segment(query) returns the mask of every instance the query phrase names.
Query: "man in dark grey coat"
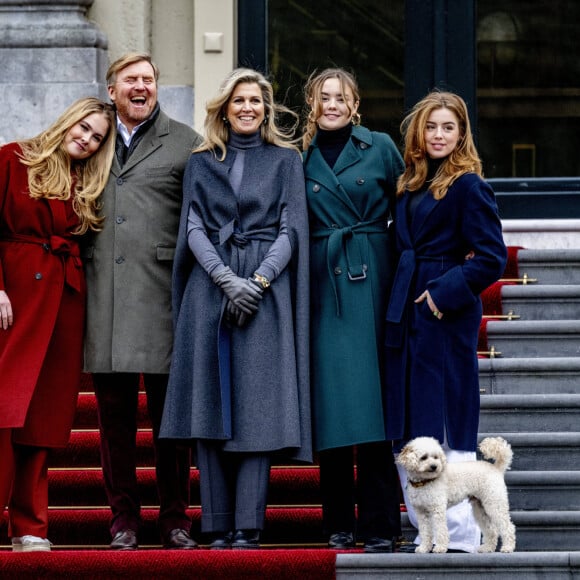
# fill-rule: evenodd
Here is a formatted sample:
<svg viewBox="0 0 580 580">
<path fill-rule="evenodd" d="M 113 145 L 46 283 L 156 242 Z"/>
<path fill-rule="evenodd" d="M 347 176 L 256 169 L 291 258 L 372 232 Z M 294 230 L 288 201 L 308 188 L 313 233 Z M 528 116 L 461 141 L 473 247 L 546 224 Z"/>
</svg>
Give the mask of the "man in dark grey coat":
<svg viewBox="0 0 580 580">
<path fill-rule="evenodd" d="M 153 429 L 157 486 L 160 504 L 159 526 L 164 548 L 190 549 L 198 546 L 190 536 L 191 521 L 186 512 L 189 502 L 190 450 L 168 441 L 159 441 L 158 436 L 166 392 L 172 345 L 171 276 L 181 206 L 183 172 L 192 149 L 201 142 L 201 137 L 189 127 L 170 118 L 161 111 L 157 99 L 158 70 L 148 54 L 130 53 L 113 62 L 107 73 L 108 92 L 117 112 L 117 136 L 116 155 L 107 186 L 102 196 L 105 226 L 87 249 L 88 310 L 85 349 L 85 370 L 92 373 L 98 407 L 102 464 L 106 489 L 112 512 L 112 549 L 129 550 L 138 548 L 137 534 L 141 525 L 140 506 L 136 476 L 136 441 L 138 392 L 141 378 L 147 394 L 147 406 Z"/>
</svg>

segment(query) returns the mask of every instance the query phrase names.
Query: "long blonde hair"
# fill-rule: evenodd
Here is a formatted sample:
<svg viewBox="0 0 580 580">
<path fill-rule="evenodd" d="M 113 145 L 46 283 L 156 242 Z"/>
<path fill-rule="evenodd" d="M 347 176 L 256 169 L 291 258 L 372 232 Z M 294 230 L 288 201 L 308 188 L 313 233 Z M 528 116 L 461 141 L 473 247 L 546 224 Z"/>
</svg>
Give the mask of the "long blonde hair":
<svg viewBox="0 0 580 580">
<path fill-rule="evenodd" d="M 354 105 L 360 103 L 360 97 L 358 85 L 354 76 L 345 70 L 340 68 L 328 68 L 319 72 L 313 71 L 309 77 L 304 87 L 306 119 L 302 139 L 302 146 L 303 150 L 307 150 L 317 131 L 316 120 L 321 116 L 323 111 L 322 94 L 322 88 L 325 82 L 329 79 L 338 79 L 343 97 L 349 89 L 352 94 Z M 352 118 L 353 125 L 360 125 L 361 119 L 359 112 L 353 113 L 354 110 L 349 103 L 345 100 L 346 105 Z"/>
<path fill-rule="evenodd" d="M 427 177 L 428 167 L 425 138 L 425 130 L 429 117 L 433 111 L 444 108 L 450 110 L 457 118 L 459 125 L 459 139 L 456 147 L 440 166 L 431 184 L 430 189 L 435 199 L 442 199 L 446 194 L 449 188 L 456 179 L 465 173 L 472 172 L 482 176 L 482 165 L 473 140 L 466 103 L 461 97 L 453 93 L 434 90 L 417 103 L 403 121 L 401 125 L 401 131 L 404 137 L 405 148 L 404 153 L 405 170 L 398 180 L 397 187 L 397 196 L 403 195 L 405 190 L 416 191 L 422 187 Z"/>
<path fill-rule="evenodd" d="M 283 105 L 275 103 L 271 84 L 260 72 L 247 68 L 236 68 L 224 80 L 218 90 L 218 94 L 207 103 L 206 108 L 207 113 L 204 124 L 205 134 L 204 140 L 195 152 L 208 150 L 214 152 L 221 162 L 225 159 L 227 150 L 226 144 L 229 138 L 229 128 L 225 120 L 227 106 L 237 85 L 241 83 L 248 83 L 257 84 L 261 91 L 265 109 L 265 118 L 260 130 L 262 139 L 264 142 L 287 148 L 297 148 L 292 139 L 299 122 L 298 115 Z M 294 119 L 294 123 L 288 128 L 284 128 L 278 125 L 279 117 L 283 114 Z M 222 154 L 218 157 L 218 150 Z"/>
<path fill-rule="evenodd" d="M 103 218 L 98 215 L 100 207 L 97 200 L 107 182 L 115 150 L 115 114 L 112 106 L 94 97 L 86 97 L 78 100 L 68 107 L 50 127 L 33 138 L 20 142 L 22 163 L 28 167 L 28 184 L 30 197 L 34 199 L 48 199 L 67 200 L 73 197 L 73 209 L 80 219 L 80 223 L 73 233 L 84 234 L 89 230 L 100 231 Z M 73 162 L 64 146 L 64 138 L 72 127 L 87 116 L 95 113 L 103 114 L 109 123 L 108 131 L 96 152 L 86 159 Z"/>
</svg>

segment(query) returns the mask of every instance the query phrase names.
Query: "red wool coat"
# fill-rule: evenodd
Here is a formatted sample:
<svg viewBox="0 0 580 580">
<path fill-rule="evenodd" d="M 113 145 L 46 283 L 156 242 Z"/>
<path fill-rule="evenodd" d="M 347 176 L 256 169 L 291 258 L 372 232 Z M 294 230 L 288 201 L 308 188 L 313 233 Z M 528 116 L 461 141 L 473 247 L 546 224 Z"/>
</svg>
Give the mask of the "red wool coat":
<svg viewBox="0 0 580 580">
<path fill-rule="evenodd" d="M 13 439 L 18 443 L 51 447 L 65 446 L 68 440 L 75 411 L 81 371 L 86 287 L 76 237 L 70 234 L 79 223 L 70 201 L 34 200 L 28 195 L 27 168 L 19 160 L 20 147 L 16 144 L 8 144 L 0 149 L 0 289 L 6 292 L 12 304 L 14 324 L 6 330 L 0 329 L 0 428 L 17 428 Z"/>
</svg>

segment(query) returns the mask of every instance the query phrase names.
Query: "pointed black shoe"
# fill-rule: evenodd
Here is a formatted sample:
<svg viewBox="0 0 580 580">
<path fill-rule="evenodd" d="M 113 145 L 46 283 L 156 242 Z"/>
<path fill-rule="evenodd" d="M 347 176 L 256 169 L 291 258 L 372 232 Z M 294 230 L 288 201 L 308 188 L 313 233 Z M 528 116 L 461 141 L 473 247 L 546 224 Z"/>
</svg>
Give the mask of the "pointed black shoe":
<svg viewBox="0 0 580 580">
<path fill-rule="evenodd" d="M 396 552 L 401 553 L 415 553 L 415 551 L 418 546 L 418 544 L 414 544 L 416 543 L 410 541 L 404 540 L 399 543 L 396 547 Z"/>
<path fill-rule="evenodd" d="M 394 552 L 395 543 L 395 539 L 389 539 L 377 537 L 371 537 L 365 541 L 363 549 L 365 553 L 390 553 Z"/>
<path fill-rule="evenodd" d="M 124 551 L 135 550 L 138 548 L 138 544 L 137 535 L 135 531 L 131 529 L 125 529 L 116 533 L 110 544 L 110 549 L 115 550 Z"/>
<path fill-rule="evenodd" d="M 177 528 L 170 531 L 163 539 L 163 547 L 166 549 L 180 549 L 184 550 L 197 549 L 199 545 L 191 537 L 188 531 L 180 528 Z"/>
<path fill-rule="evenodd" d="M 240 550 L 243 549 L 255 549 L 260 547 L 260 531 L 256 529 L 244 529 L 242 530 L 237 530 L 234 535 L 232 544 L 232 548 Z"/>
<path fill-rule="evenodd" d="M 211 534 L 211 541 L 208 547 L 213 550 L 220 550 L 231 549 L 234 535 L 234 533 L 230 531 L 231 532 L 219 532 Z"/>
<path fill-rule="evenodd" d="M 345 550 L 355 548 L 356 544 L 354 538 L 354 534 L 351 532 L 337 532 L 330 535 L 328 543 L 328 547 L 332 549 L 341 550 Z"/>
</svg>

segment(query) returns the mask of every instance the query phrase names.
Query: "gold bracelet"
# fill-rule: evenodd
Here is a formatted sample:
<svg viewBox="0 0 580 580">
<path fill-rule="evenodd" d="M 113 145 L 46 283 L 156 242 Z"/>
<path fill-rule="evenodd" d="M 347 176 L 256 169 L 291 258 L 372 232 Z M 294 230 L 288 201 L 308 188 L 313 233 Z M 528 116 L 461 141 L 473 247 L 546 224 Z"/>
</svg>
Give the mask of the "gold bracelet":
<svg viewBox="0 0 580 580">
<path fill-rule="evenodd" d="M 267 289 L 270 285 L 270 281 L 264 276 L 262 276 L 256 273 L 254 273 L 253 280 L 257 282 L 261 285 L 263 289 Z"/>
</svg>

